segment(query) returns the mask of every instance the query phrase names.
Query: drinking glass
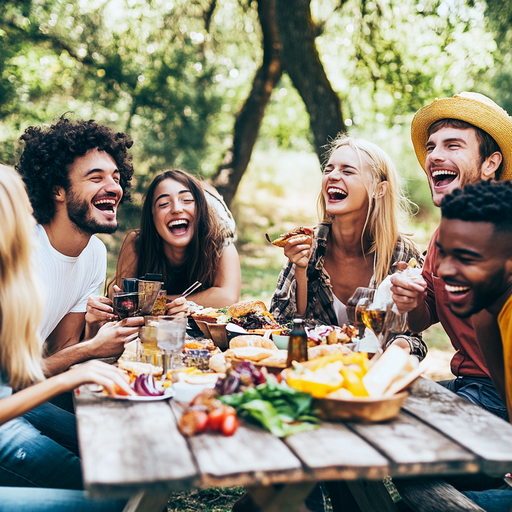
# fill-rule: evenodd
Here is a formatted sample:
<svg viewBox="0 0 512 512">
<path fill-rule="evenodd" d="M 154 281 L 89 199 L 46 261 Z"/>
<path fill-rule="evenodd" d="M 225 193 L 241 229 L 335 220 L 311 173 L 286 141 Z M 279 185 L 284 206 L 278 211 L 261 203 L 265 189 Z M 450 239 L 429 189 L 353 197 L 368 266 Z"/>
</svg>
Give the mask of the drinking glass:
<svg viewBox="0 0 512 512">
<path fill-rule="evenodd" d="M 162 352 L 158 346 L 157 335 L 158 321 L 153 321 L 141 328 L 141 332 L 140 336 L 142 341 L 142 361 L 146 363 L 150 363 L 156 366 L 160 366 L 157 360 L 161 360 Z M 145 321 L 148 318 L 154 318 L 152 317 L 145 317 Z"/>
<path fill-rule="evenodd" d="M 360 313 L 363 323 L 376 334 L 379 340 L 380 348 L 381 353 L 388 336 L 390 332 L 397 333 L 406 331 L 407 316 L 395 312 L 394 303 L 390 302 L 386 303 L 384 307 L 378 307 L 367 298 L 363 298 L 358 303 L 356 307 L 356 315 Z"/>
<path fill-rule="evenodd" d="M 113 296 L 113 308 L 117 315 L 122 319 L 136 315 L 138 311 L 139 307 L 139 296 L 138 292 L 115 292 Z"/>
<path fill-rule="evenodd" d="M 370 303 L 372 301 L 375 293 L 375 288 L 358 287 L 352 295 L 347 302 L 346 307 L 347 316 L 349 321 L 353 326 L 357 327 L 359 331 L 358 336 L 361 340 L 364 336 L 365 325 L 362 319 L 360 314 L 356 316 L 356 307 L 359 301 L 364 298 L 369 299 Z"/>
<path fill-rule="evenodd" d="M 158 346 L 162 351 L 164 355 L 170 355 L 170 364 L 168 364 L 167 358 L 163 358 L 165 362 L 164 375 L 166 375 L 168 371 L 177 369 L 176 356 L 182 349 L 185 341 L 187 318 L 184 314 L 172 316 L 158 316 L 157 339 Z"/>
</svg>

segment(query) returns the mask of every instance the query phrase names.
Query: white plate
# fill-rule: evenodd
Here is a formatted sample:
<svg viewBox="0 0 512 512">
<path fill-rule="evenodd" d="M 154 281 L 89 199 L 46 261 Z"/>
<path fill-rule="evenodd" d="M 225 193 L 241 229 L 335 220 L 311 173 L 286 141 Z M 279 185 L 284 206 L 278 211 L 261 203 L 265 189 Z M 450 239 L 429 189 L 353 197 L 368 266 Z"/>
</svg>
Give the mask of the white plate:
<svg viewBox="0 0 512 512">
<path fill-rule="evenodd" d="M 154 401 L 165 400 L 171 398 L 174 394 L 174 390 L 171 388 L 165 388 L 164 395 L 154 396 L 141 396 L 137 395 L 131 396 L 124 396 L 120 395 L 113 397 L 103 392 L 103 387 L 99 385 L 95 384 L 84 385 L 89 391 L 100 394 L 101 392 L 101 396 L 115 400 L 135 401 L 139 401 L 143 402 L 148 401 Z"/>
<path fill-rule="evenodd" d="M 113 397 L 106 395 L 107 397 L 115 400 L 138 401 L 143 402 L 147 402 L 165 400 L 172 398 L 173 394 L 172 389 L 171 392 L 165 393 L 163 395 L 157 396 L 119 396 Z"/>
</svg>

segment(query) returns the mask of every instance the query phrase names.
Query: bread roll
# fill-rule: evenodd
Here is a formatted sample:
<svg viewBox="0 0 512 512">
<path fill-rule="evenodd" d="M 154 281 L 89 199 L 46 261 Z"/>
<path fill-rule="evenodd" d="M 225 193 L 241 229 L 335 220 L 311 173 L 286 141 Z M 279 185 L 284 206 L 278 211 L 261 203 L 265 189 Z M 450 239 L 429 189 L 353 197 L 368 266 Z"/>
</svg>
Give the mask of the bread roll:
<svg viewBox="0 0 512 512">
<path fill-rule="evenodd" d="M 287 357 L 288 353 L 287 350 L 276 350 L 272 355 L 264 359 L 261 360 L 256 364 L 261 365 L 275 367 L 284 368 L 286 367 Z"/>
<path fill-rule="evenodd" d="M 249 346 L 252 347 L 257 347 L 264 348 L 272 350 L 277 350 L 277 347 L 274 342 L 261 336 L 255 335 L 243 335 L 232 338 L 229 344 L 230 349 Z"/>
<path fill-rule="evenodd" d="M 242 347 L 231 349 L 225 353 L 226 358 L 232 355 L 234 358 L 244 360 L 255 361 L 259 361 L 263 359 L 267 358 L 273 355 L 274 351 L 265 348 L 255 347 L 245 346 L 247 347 Z"/>
<path fill-rule="evenodd" d="M 258 300 L 246 300 L 234 304 L 228 308 L 227 313 L 229 317 L 238 318 L 247 314 L 251 312 L 258 312 L 263 313 L 267 312 L 267 308 L 263 302 Z"/>
<path fill-rule="evenodd" d="M 149 374 L 157 377 L 162 375 L 163 371 L 162 367 L 157 367 L 152 365 L 148 363 L 144 363 L 131 361 L 119 361 L 118 367 L 123 370 L 127 371 L 137 376 L 144 374 Z"/>
</svg>

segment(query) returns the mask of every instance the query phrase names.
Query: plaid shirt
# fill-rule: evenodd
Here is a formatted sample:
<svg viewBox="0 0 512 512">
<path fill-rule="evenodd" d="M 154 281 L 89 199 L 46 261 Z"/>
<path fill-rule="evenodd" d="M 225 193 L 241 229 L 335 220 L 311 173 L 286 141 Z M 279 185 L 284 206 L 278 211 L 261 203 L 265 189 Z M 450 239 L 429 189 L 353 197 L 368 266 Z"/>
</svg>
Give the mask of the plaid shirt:
<svg viewBox="0 0 512 512">
<path fill-rule="evenodd" d="M 324 267 L 324 263 L 328 236 L 330 231 L 330 223 L 320 223 L 315 230 L 307 272 L 308 282 L 308 298 L 305 319 L 307 324 L 320 324 L 337 325 L 338 321 L 333 304 L 333 294 L 329 276 Z M 278 322 L 285 323 L 297 317 L 296 294 L 295 265 L 289 261 L 283 268 L 279 276 L 277 287 L 272 297 L 270 308 L 271 313 Z M 398 338 L 403 338 L 408 342 L 411 349 L 411 354 L 416 355 L 421 360 L 425 357 L 428 349 L 420 334 L 408 332 L 390 336 L 386 343 L 386 347 Z M 400 261 L 408 261 L 414 257 L 421 264 L 423 259 L 419 252 L 408 248 L 400 240 L 395 250 L 393 263 Z M 371 287 L 375 287 L 375 277 L 373 276 L 370 282 Z M 393 267 L 389 273 L 393 274 Z"/>
</svg>

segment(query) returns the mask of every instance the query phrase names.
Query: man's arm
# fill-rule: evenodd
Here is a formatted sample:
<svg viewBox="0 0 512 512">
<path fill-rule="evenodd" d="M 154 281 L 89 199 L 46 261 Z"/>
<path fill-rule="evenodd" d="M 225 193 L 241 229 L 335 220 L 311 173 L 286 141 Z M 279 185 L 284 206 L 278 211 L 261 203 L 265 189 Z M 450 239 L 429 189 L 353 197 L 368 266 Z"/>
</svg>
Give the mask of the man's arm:
<svg viewBox="0 0 512 512">
<path fill-rule="evenodd" d="M 48 352 L 43 362 L 44 371 L 46 376 L 52 376 L 66 371 L 71 365 L 94 358 L 117 356 L 123 352 L 125 343 L 132 341 L 137 334 L 139 327 L 145 320 L 141 317 L 134 317 L 125 319 L 119 322 L 112 322 L 105 324 L 94 338 L 78 343 L 78 340 L 74 341 L 73 334 L 71 327 L 77 328 L 78 322 L 70 320 L 61 326 L 62 322 L 70 315 L 75 315 L 79 313 L 69 313 L 60 323 L 48 339 L 53 338 L 58 339 L 55 332 L 61 327 L 62 341 L 59 345 L 61 349 Z M 64 328 L 65 324 L 70 328 L 67 332 Z"/>
<path fill-rule="evenodd" d="M 69 313 L 61 319 L 59 323 L 47 338 L 43 347 L 44 357 L 50 356 L 62 350 L 67 347 L 73 346 L 79 342 L 85 323 L 85 313 L 79 312 L 75 312 L 73 313 Z"/>
<path fill-rule="evenodd" d="M 486 310 L 482 311 L 471 317 L 472 322 L 476 333 L 478 342 L 493 382 L 500 396 L 505 404 L 507 403 L 506 398 L 506 392 L 503 349 L 501 334 L 496 317 Z"/>
</svg>

